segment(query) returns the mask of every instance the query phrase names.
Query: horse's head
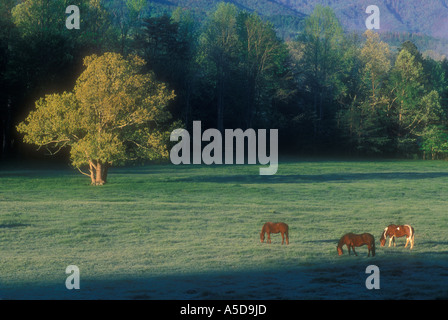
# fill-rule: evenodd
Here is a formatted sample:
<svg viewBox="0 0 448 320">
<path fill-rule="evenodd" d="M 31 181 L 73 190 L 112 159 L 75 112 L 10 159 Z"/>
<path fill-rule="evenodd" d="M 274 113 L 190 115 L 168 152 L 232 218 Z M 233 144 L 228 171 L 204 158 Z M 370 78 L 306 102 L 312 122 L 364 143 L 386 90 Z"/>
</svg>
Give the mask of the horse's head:
<svg viewBox="0 0 448 320">
<path fill-rule="evenodd" d="M 262 244 L 264 242 L 265 234 L 266 233 L 262 232 L 260 234 L 260 238 Z"/>
<path fill-rule="evenodd" d="M 337 251 L 339 256 L 341 256 L 343 253 L 342 247 L 338 246 L 337 247 Z"/>
<path fill-rule="evenodd" d="M 381 236 L 380 240 L 380 244 L 383 248 L 384 244 L 385 246 L 386 240 L 388 227 L 387 226 L 384 230 L 384 231 Z"/>
</svg>

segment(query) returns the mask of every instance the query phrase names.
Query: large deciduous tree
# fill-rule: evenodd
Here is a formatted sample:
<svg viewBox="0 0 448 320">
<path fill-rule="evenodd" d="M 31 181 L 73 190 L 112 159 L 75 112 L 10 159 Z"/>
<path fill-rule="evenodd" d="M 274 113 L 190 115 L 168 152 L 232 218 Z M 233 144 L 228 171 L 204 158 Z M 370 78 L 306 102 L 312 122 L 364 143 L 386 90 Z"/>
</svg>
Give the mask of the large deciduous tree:
<svg viewBox="0 0 448 320">
<path fill-rule="evenodd" d="M 16 35 L 12 21 L 10 11 L 14 4 L 13 0 L 0 1 L 0 159 L 5 157 L 10 149 L 11 145 L 11 132 L 13 111 L 13 107 L 11 102 L 13 94 L 12 93 L 14 87 L 11 80 L 11 75 L 10 60 L 12 55 L 11 44 Z"/>
<path fill-rule="evenodd" d="M 404 153 L 409 152 L 415 147 L 416 138 L 422 136 L 426 127 L 434 124 L 438 124 L 443 116 L 439 93 L 435 90 L 427 90 L 424 86 L 424 80 L 423 67 L 416 55 L 404 48 L 400 52 L 395 62 L 395 65 L 391 75 L 392 91 L 394 95 L 393 106 L 396 114 L 397 130 L 397 148 Z"/>
<path fill-rule="evenodd" d="M 137 56 L 131 56 L 126 59 L 118 53 L 106 53 L 101 56 L 94 55 L 84 58 L 85 70 L 78 79 L 73 92 L 47 95 L 36 102 L 36 110 L 30 112 L 26 120 L 18 125 L 17 130 L 24 135 L 24 141 L 47 149 L 52 152 L 57 152 L 65 147 L 70 147 L 72 165 L 82 173 L 90 177 L 93 185 L 106 184 L 108 168 L 113 165 L 119 165 L 131 160 L 164 158 L 168 157 L 167 143 L 170 130 L 167 124 L 171 116 L 166 107 L 167 103 L 174 98 L 174 92 L 167 89 L 164 83 L 155 80 L 153 73 L 141 74 L 145 61 Z"/>
<path fill-rule="evenodd" d="M 263 21 L 258 14 L 242 12 L 238 15 L 239 43 L 239 68 L 242 73 L 244 93 L 244 121 L 245 127 L 249 128 L 253 126 L 259 114 L 269 114 L 272 108 L 272 100 L 285 98 L 287 95 L 286 90 L 282 88 L 285 84 L 288 73 L 286 66 L 287 65 L 288 53 L 285 45 L 277 36 L 274 28 L 271 23 Z M 265 105 L 264 111 L 261 107 Z M 267 119 L 267 123 L 271 119 Z"/>
<path fill-rule="evenodd" d="M 341 124 L 347 136 L 347 140 L 357 153 L 361 152 L 366 153 L 380 153 L 385 152 L 389 148 L 391 143 L 388 133 L 388 129 L 391 124 L 388 115 L 389 102 L 386 88 L 388 73 L 391 67 L 389 46 L 380 40 L 379 34 L 368 29 L 364 34 L 366 40 L 362 47 L 355 51 L 356 55 L 352 56 L 350 60 L 352 64 L 358 64 L 354 79 L 354 90 L 349 93 L 350 98 L 348 102 L 348 106 L 339 113 Z"/>
<path fill-rule="evenodd" d="M 224 114 L 226 110 L 226 99 L 229 95 L 229 88 L 232 80 L 231 78 L 232 70 L 236 68 L 238 46 L 237 19 L 238 11 L 235 5 L 228 3 L 219 3 L 217 8 L 205 23 L 205 27 L 199 39 L 199 44 L 198 63 L 205 66 L 204 70 L 205 74 L 209 76 L 216 89 L 217 121 L 217 127 L 219 131 L 224 131 Z"/>
<path fill-rule="evenodd" d="M 337 18 L 331 8 L 317 5 L 311 15 L 304 20 L 304 27 L 298 38 L 299 42 L 304 43 L 304 51 L 303 58 L 301 62 L 307 90 L 307 99 L 311 103 L 315 117 L 314 126 L 314 136 L 315 144 L 317 136 L 324 136 L 329 134 L 324 132 L 328 130 L 329 126 L 328 119 L 331 119 L 333 112 L 335 100 L 342 90 L 342 83 L 340 77 L 343 71 L 342 69 L 344 65 L 342 60 L 343 56 L 342 48 L 343 36 L 343 29 Z"/>
</svg>

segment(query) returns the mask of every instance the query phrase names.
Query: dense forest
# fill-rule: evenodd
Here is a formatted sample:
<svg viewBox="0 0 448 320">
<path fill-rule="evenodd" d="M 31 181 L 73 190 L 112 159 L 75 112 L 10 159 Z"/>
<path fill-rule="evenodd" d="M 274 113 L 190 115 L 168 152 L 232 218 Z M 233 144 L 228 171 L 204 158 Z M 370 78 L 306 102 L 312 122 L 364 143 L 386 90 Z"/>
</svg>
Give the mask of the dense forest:
<svg viewBox="0 0 448 320">
<path fill-rule="evenodd" d="M 149 13 L 146 0 L 80 0 L 76 1 L 54 0 L 3 0 L 0 4 L 0 152 L 3 159 L 27 158 L 33 155 L 16 128 L 35 107 L 35 102 L 47 94 L 71 91 L 83 70 L 83 59 L 89 55 L 116 52 L 124 57 L 136 55 L 146 62 L 142 72 L 151 74 L 176 94 L 168 105 L 172 123 L 180 123 L 189 130 L 194 120 L 202 120 L 202 128 L 279 128 L 280 152 L 304 155 L 370 156 L 438 159 L 448 157 L 448 59 L 436 60 L 422 53 L 412 37 L 392 47 L 381 37 L 397 38 L 392 35 L 367 31 L 363 34 L 345 32 L 331 7 L 316 6 L 310 15 L 299 22 L 289 21 L 298 28 L 296 37 L 289 39 L 282 38 L 275 25 L 255 12 L 244 10 L 230 3 L 220 3 L 203 19 L 198 19 L 194 12 L 180 8 L 158 16 Z M 69 30 L 65 26 L 65 7 L 78 4 L 81 12 L 81 28 Z"/>
</svg>

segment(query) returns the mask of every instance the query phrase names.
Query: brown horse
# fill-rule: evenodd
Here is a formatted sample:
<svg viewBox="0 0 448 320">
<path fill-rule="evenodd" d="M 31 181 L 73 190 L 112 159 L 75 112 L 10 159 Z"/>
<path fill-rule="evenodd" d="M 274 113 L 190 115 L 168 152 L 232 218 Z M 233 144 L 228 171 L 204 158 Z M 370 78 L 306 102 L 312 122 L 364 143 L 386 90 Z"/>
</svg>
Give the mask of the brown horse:
<svg viewBox="0 0 448 320">
<path fill-rule="evenodd" d="M 370 256 L 370 252 L 372 252 L 372 257 L 375 256 L 375 244 L 373 235 L 366 233 L 360 234 L 348 233 L 341 237 L 337 246 L 337 251 L 339 255 L 343 254 L 342 246 L 345 245 L 347 246 L 349 254 L 350 256 L 350 248 L 352 249 L 354 254 L 357 255 L 355 251 L 354 247 L 358 247 L 364 245 L 368 245 L 368 256 Z"/>
<path fill-rule="evenodd" d="M 410 249 L 412 249 L 414 245 L 414 229 L 412 226 L 408 225 L 396 225 L 392 224 L 387 227 L 384 230 L 381 236 L 380 241 L 381 246 L 385 246 L 386 239 L 389 235 L 390 239 L 389 242 L 389 246 L 390 248 L 392 241 L 394 245 L 395 248 L 395 238 L 406 236 L 406 240 L 405 249 L 410 242 Z"/>
<path fill-rule="evenodd" d="M 286 243 L 288 246 L 289 242 L 289 228 L 287 224 L 280 222 L 276 223 L 270 222 L 266 222 L 263 226 L 261 231 L 260 236 L 261 243 L 263 243 L 265 238 L 265 234 L 266 232 L 268 236 L 267 241 L 267 243 L 271 243 L 270 234 L 273 233 L 281 233 L 282 239 L 282 245 L 283 245 L 286 235 Z"/>
</svg>

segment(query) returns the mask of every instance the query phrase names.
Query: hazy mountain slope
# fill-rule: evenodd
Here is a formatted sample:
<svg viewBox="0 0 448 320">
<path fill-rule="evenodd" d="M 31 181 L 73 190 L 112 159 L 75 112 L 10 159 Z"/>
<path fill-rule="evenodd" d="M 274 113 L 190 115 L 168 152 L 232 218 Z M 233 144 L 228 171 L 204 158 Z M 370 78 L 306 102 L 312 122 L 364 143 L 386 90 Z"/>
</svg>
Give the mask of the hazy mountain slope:
<svg viewBox="0 0 448 320">
<path fill-rule="evenodd" d="M 300 29 L 300 24 L 304 17 L 311 14 L 316 5 L 330 6 L 335 12 L 341 23 L 347 31 L 355 31 L 362 32 L 366 30 L 365 21 L 369 14 L 365 12 L 368 5 L 375 4 L 380 8 L 380 32 L 388 34 L 387 38 L 391 44 L 397 45 L 399 40 L 411 40 L 415 42 L 421 51 L 432 51 L 436 55 L 448 55 L 448 0 L 378 0 L 374 1 L 370 0 L 148 0 L 149 7 L 152 15 L 157 15 L 163 12 L 171 11 L 178 7 L 186 8 L 196 13 L 199 19 L 205 18 L 207 13 L 215 9 L 217 4 L 222 1 L 234 4 L 241 9 L 256 12 L 273 22 L 280 36 L 286 39 L 293 39 Z"/>
<path fill-rule="evenodd" d="M 168 12 L 173 10 L 178 7 L 189 9 L 197 15 L 198 19 L 202 19 L 206 17 L 207 13 L 214 10 L 219 2 L 225 2 L 234 4 L 240 9 L 255 12 L 269 20 L 274 24 L 280 36 L 284 38 L 294 38 L 299 28 L 300 23 L 306 15 L 290 6 L 270 0 L 148 0 L 149 10 L 151 15 L 159 15 L 164 12 Z"/>
<path fill-rule="evenodd" d="M 147 0 L 154 8 L 166 7 L 171 9 L 178 7 L 187 8 L 197 13 L 204 14 L 215 8 L 219 2 L 223 2 L 232 3 L 241 9 L 258 12 L 260 15 L 269 16 L 281 15 L 302 17 L 305 15 L 299 10 L 297 10 L 291 6 L 282 4 L 284 3 L 269 0 Z"/>
<path fill-rule="evenodd" d="M 366 7 L 374 3 L 380 8 L 381 32 L 398 32 L 421 33 L 430 36 L 448 39 L 448 0 L 378 0 L 374 1 L 370 0 L 224 0 L 224 2 L 232 3 L 243 9 L 250 11 L 255 11 L 264 16 L 291 16 L 303 18 L 304 15 L 309 15 L 317 4 L 332 7 L 343 25 L 349 30 L 365 30 L 365 21 L 369 14 L 365 13 Z M 150 4 L 174 8 L 178 6 L 191 9 L 199 13 L 205 13 L 215 8 L 219 0 L 149 0 Z"/>
<path fill-rule="evenodd" d="M 374 1 L 370 0 L 272 0 L 277 3 L 306 14 L 310 14 L 316 4 L 327 5 L 332 7 L 343 25 L 347 28 L 353 30 L 365 29 L 365 20 L 368 15 L 365 11 L 368 5 L 375 4 L 380 8 L 380 18 L 381 20 L 380 31 L 385 32 L 401 32 L 420 33 L 434 37 L 438 37 L 448 39 L 448 0 L 378 0 Z"/>
</svg>

